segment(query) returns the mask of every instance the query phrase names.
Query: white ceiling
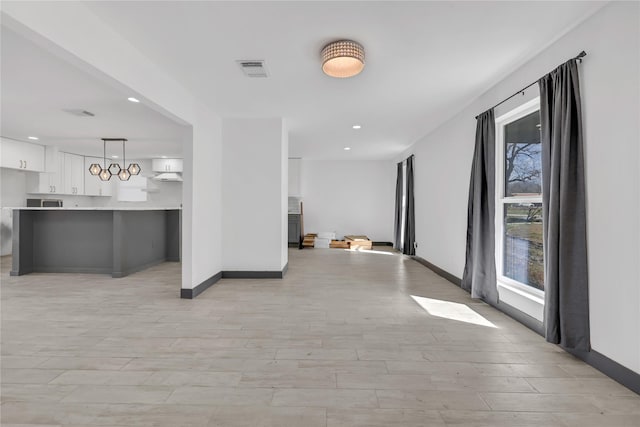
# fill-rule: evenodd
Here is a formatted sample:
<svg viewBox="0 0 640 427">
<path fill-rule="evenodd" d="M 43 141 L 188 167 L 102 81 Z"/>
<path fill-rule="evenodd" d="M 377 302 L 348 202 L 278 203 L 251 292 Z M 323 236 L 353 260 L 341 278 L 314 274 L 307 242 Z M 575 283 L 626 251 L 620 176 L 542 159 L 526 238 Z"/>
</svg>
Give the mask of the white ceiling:
<svg viewBox="0 0 640 427">
<path fill-rule="evenodd" d="M 465 106 L 568 29 L 602 6 L 603 2 L 396 2 L 184 2 L 180 1 L 144 2 L 85 2 L 90 9 L 223 117 L 284 116 L 290 127 L 290 156 L 310 158 L 391 158 Z M 350 79 L 333 79 L 321 73 L 320 50 L 326 43 L 341 38 L 351 38 L 363 44 L 366 51 L 366 67 L 360 75 Z M 264 59 L 271 76 L 266 79 L 247 79 L 236 64 L 237 59 Z M 363 125 L 361 130 L 352 130 L 354 124 Z M 352 147 L 351 151 L 343 151 L 344 146 Z"/>
<path fill-rule="evenodd" d="M 85 2 L 88 7 L 220 115 L 224 117 L 283 116 L 289 125 L 290 157 L 390 159 L 458 111 L 576 23 L 602 6 L 603 2 L 307 2 L 237 2 L 131 1 L 127 2 Z M 31 134 L 39 137 L 42 144 L 59 145 L 62 149 L 89 155 L 102 155 L 100 137 L 128 137 L 127 157 L 181 156 L 184 127 L 146 106 L 127 102 L 128 94 L 79 69 L 2 26 L 1 97 L 1 136 L 24 140 Z M 328 41 L 350 37 L 366 46 L 366 67 L 360 75 L 349 79 L 333 79 L 321 73 L 320 50 Z M 235 61 L 239 59 L 265 59 L 270 76 L 266 79 L 247 79 Z M 96 117 L 76 117 L 64 109 L 83 109 L 96 113 Z M 356 124 L 363 126 L 359 131 L 351 128 Z"/>
<path fill-rule="evenodd" d="M 164 156 L 181 157 L 183 136 L 185 128 L 146 106 L 127 101 L 129 94 L 123 93 L 63 60 L 8 29 L 2 26 L 1 35 L 1 132 L 2 136 L 27 141 L 28 136 L 39 136 L 38 144 L 55 145 L 66 151 L 86 155 L 103 156 L 103 145 L 99 137 L 127 137 L 127 158 L 148 158 Z M 79 117 L 64 111 L 68 109 L 83 109 L 94 113 L 96 117 Z M 121 144 L 111 143 L 106 146 L 110 154 L 121 155 Z"/>
</svg>

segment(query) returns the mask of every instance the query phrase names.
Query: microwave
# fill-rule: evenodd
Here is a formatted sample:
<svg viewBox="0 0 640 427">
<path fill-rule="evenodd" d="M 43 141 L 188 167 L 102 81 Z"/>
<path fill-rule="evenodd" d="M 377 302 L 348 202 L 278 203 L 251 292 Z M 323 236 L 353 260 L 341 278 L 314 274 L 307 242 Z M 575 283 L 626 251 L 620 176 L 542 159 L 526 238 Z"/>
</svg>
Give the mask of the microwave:
<svg viewBox="0 0 640 427">
<path fill-rule="evenodd" d="M 63 201 L 58 199 L 27 199 L 27 207 L 63 207 Z"/>
</svg>

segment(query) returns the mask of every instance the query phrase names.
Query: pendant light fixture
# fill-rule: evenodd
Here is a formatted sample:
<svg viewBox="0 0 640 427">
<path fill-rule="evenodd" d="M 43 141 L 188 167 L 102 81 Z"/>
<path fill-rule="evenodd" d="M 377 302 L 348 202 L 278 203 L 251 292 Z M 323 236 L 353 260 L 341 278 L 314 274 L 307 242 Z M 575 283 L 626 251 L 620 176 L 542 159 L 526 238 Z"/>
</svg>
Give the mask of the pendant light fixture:
<svg viewBox="0 0 640 427">
<path fill-rule="evenodd" d="M 99 164 L 91 164 L 89 168 L 91 175 L 96 175 L 103 181 L 109 181 L 113 175 L 117 175 L 121 181 L 128 181 L 132 175 L 138 175 L 141 173 L 141 169 L 138 163 L 133 163 L 126 167 L 126 157 L 125 144 L 128 140 L 124 138 L 102 138 L 103 144 L 103 164 L 102 168 Z M 113 141 L 121 141 L 123 153 L 122 158 L 123 159 L 122 168 L 118 162 L 111 163 L 107 169 L 106 164 L 106 143 Z"/>
<path fill-rule="evenodd" d="M 363 46 L 355 41 L 349 40 L 338 40 L 328 44 L 321 50 L 322 62 L 322 68 L 324 73 L 332 77 L 341 78 L 346 78 L 354 76 L 358 74 L 363 70 L 365 63 L 365 55 Z"/>
<path fill-rule="evenodd" d="M 123 168 L 119 171 L 118 176 L 120 180 L 124 181 L 128 181 L 131 176 L 131 173 L 125 168 L 126 164 L 125 149 L 125 139 L 122 140 L 123 156 Z"/>
</svg>

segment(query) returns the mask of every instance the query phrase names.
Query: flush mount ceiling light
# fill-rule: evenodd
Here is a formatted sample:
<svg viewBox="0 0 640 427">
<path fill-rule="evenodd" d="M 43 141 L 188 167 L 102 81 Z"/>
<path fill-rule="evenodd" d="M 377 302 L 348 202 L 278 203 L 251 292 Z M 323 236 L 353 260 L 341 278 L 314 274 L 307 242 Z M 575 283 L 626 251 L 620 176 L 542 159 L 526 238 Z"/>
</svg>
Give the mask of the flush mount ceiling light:
<svg viewBox="0 0 640 427">
<path fill-rule="evenodd" d="M 129 99 L 127 100 L 134 103 L 138 103 L 140 102 L 137 98 L 133 97 L 126 98 Z"/>
<path fill-rule="evenodd" d="M 133 163 L 126 167 L 126 163 L 125 144 L 128 139 L 120 138 L 102 138 L 103 144 L 103 166 L 96 164 L 91 164 L 89 168 L 91 175 L 96 175 L 103 181 L 109 181 L 114 174 L 122 181 L 128 181 L 131 176 L 140 174 L 141 170 L 139 163 Z M 106 165 L 106 141 L 121 141 L 123 153 L 122 157 L 123 159 L 122 167 L 117 163 L 111 163 L 108 168 Z M 117 158 L 119 157 L 114 155 L 113 158 Z"/>
<path fill-rule="evenodd" d="M 28 139 L 31 140 L 39 140 L 39 138 L 35 136 L 28 136 Z"/>
<path fill-rule="evenodd" d="M 347 151 L 351 150 L 351 147 L 344 147 L 344 150 Z"/>
<path fill-rule="evenodd" d="M 323 72 L 331 77 L 342 78 L 352 77 L 360 73 L 364 67 L 365 54 L 363 46 L 356 42 L 351 40 L 339 40 L 328 44 L 321 50 Z"/>
<path fill-rule="evenodd" d="M 358 130 L 356 129 L 361 129 L 361 125 L 353 125 L 352 128 Z"/>
</svg>

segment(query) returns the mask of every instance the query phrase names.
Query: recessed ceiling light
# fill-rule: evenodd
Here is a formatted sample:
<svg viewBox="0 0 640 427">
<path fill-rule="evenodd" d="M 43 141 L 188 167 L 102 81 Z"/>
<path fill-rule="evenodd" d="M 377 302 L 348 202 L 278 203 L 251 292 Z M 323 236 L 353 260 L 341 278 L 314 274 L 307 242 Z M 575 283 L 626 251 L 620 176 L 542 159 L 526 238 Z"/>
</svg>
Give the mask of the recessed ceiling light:
<svg viewBox="0 0 640 427">
<path fill-rule="evenodd" d="M 28 139 L 33 140 L 39 140 L 39 138 L 35 136 L 28 136 Z"/>
<path fill-rule="evenodd" d="M 127 98 L 130 102 L 137 103 L 141 102 L 136 98 L 134 97 L 130 97 L 128 98 Z"/>
<path fill-rule="evenodd" d="M 353 125 L 352 128 L 355 129 L 361 129 L 361 125 Z"/>
<path fill-rule="evenodd" d="M 344 150 L 347 151 L 351 150 L 351 147 L 344 147 Z"/>
<path fill-rule="evenodd" d="M 110 157 L 114 158 L 118 158 L 118 156 L 117 155 L 113 155 Z"/>
</svg>

